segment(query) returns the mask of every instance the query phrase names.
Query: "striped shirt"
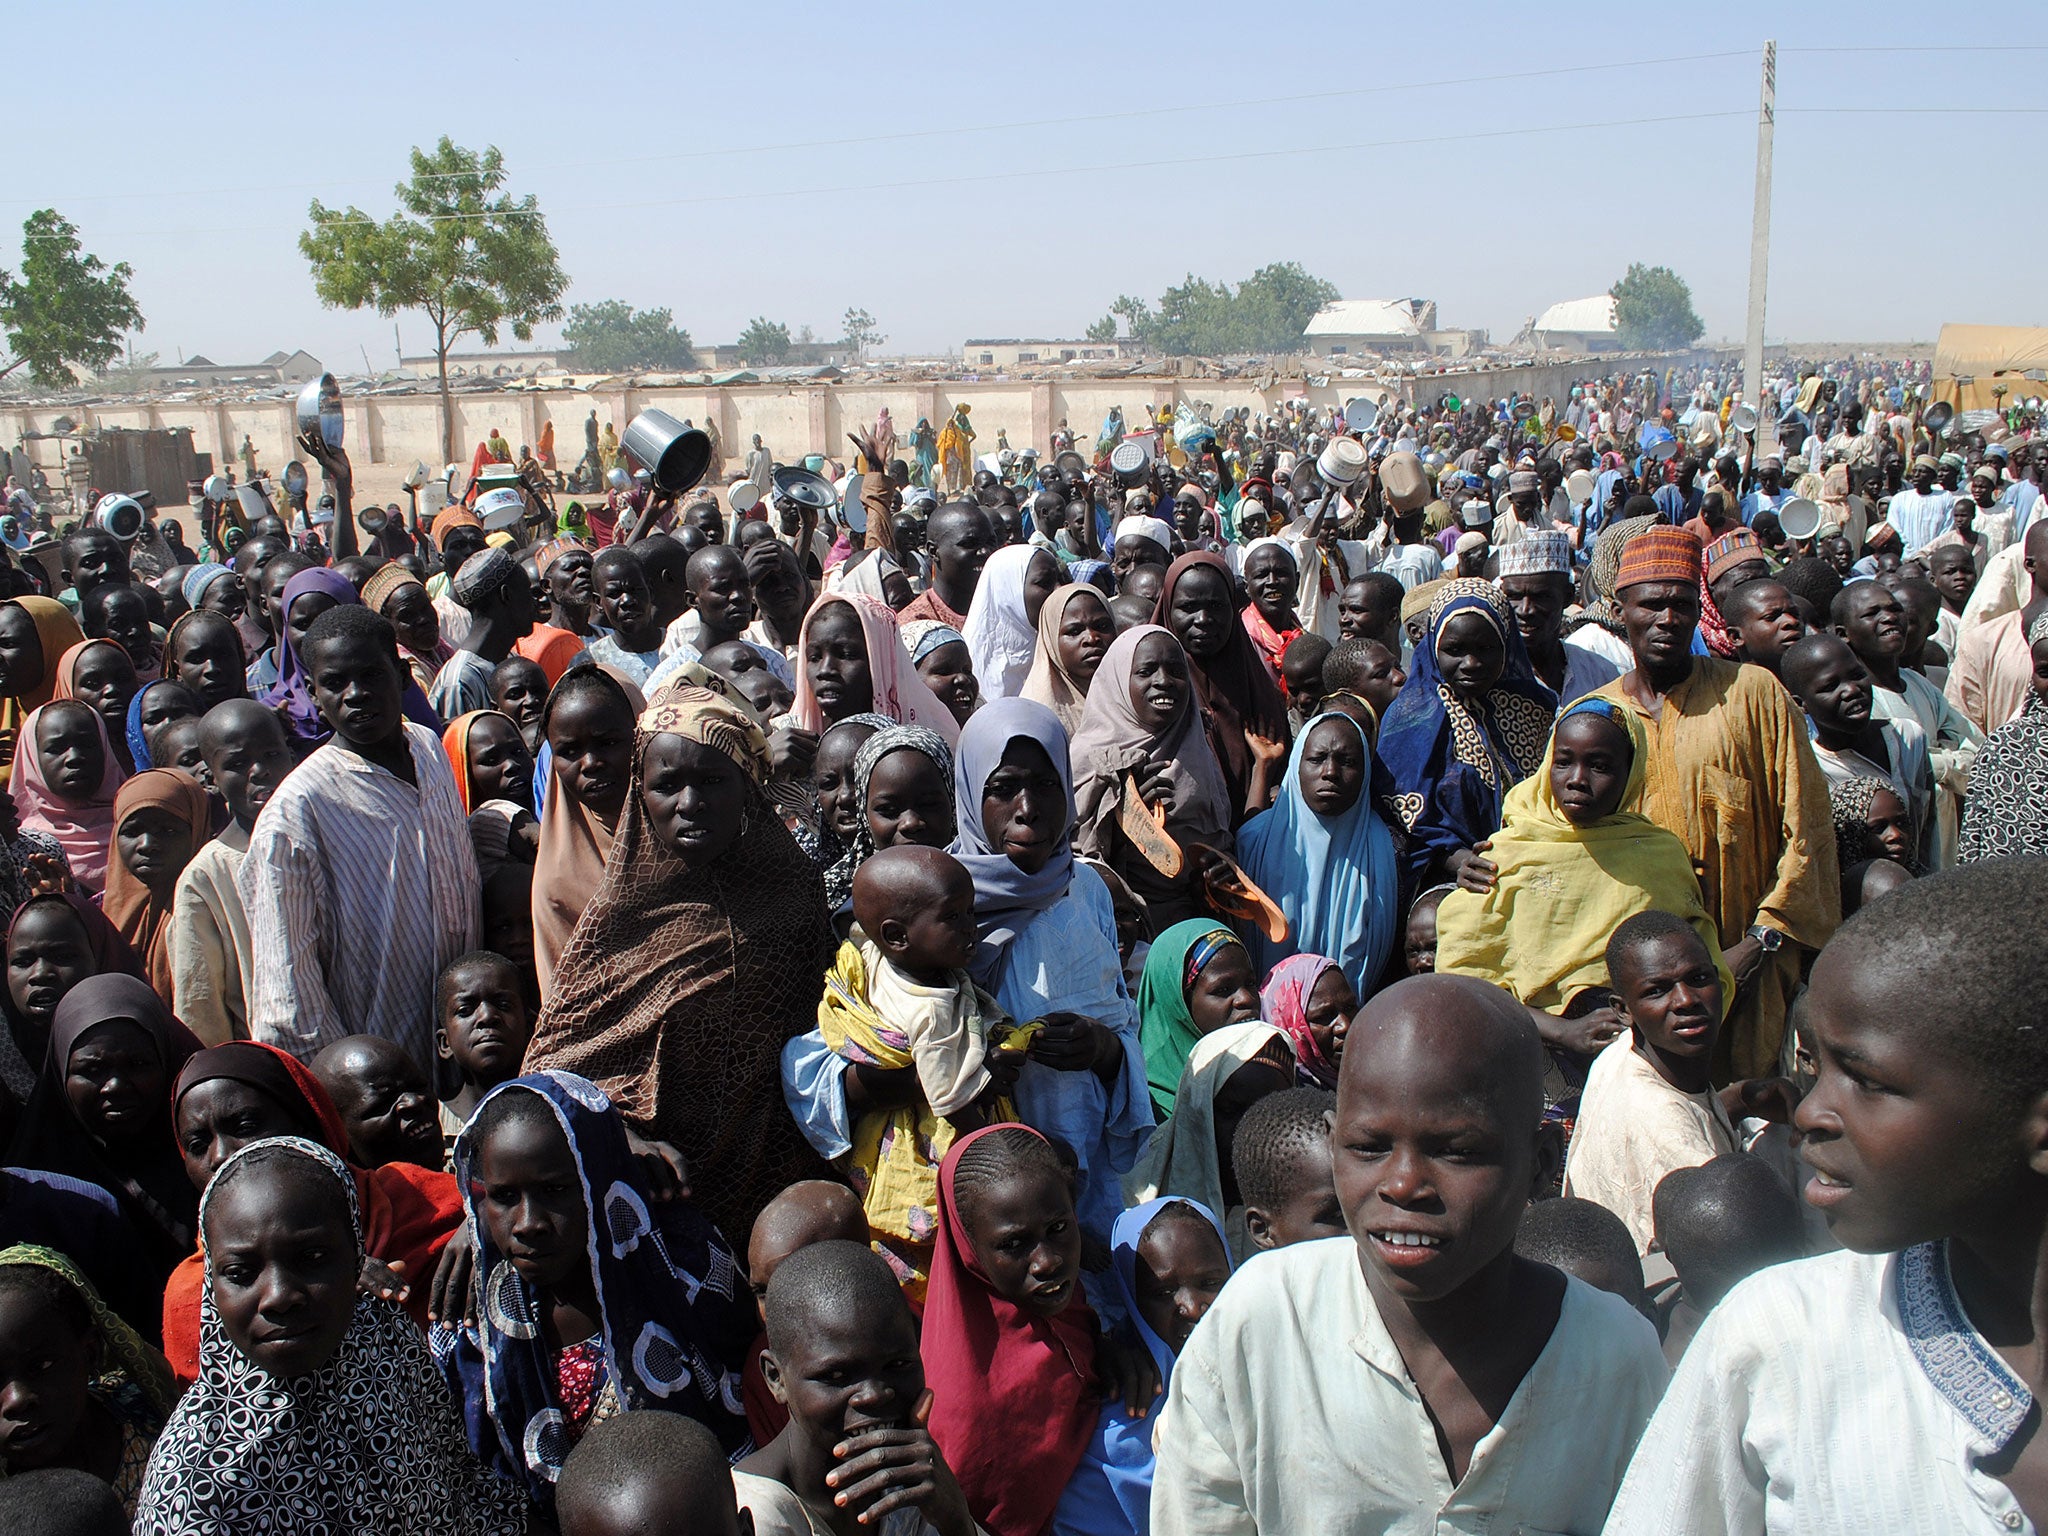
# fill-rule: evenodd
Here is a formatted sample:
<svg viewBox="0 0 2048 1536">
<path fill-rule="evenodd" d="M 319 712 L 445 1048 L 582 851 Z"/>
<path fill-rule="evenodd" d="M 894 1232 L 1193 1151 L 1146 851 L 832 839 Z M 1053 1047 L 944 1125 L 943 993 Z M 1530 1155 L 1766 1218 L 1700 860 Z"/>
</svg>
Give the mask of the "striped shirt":
<svg viewBox="0 0 2048 1536">
<path fill-rule="evenodd" d="M 350 1034 L 371 1033 L 399 1042 L 430 1073 L 434 1067 L 434 992 L 439 971 L 481 939 L 480 878 L 454 778 L 438 737 L 410 721 L 404 724 L 418 788 L 337 742 L 323 746 L 290 774 L 259 815 L 237 880 L 248 915 L 255 962 L 249 984 L 250 1036 L 307 1060 L 326 1044 Z"/>
<path fill-rule="evenodd" d="M 2030 1391 L 1972 1326 L 1956 1297 L 1944 1242 L 1890 1254 L 1837 1253 L 1769 1268 L 1745 1280 L 1713 1309 L 1689 1348 L 1634 1457 L 1604 1529 L 1612 1536 L 1855 1536 L 1868 1532 L 2017 1533 L 2034 1529 L 2007 1487 L 1977 1464 L 2011 1444 L 2032 1411 Z"/>
</svg>

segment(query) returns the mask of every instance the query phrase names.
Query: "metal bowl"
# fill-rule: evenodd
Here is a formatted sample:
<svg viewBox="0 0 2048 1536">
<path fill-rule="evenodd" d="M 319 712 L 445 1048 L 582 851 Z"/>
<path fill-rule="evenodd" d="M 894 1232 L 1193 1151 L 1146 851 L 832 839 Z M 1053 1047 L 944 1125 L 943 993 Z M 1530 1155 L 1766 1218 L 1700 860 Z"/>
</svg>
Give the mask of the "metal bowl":
<svg viewBox="0 0 2048 1536">
<path fill-rule="evenodd" d="M 297 429 L 301 436 L 317 436 L 328 450 L 341 450 L 344 440 L 344 416 L 340 386 L 331 373 L 323 373 L 319 378 L 308 383 L 299 394 L 296 406 Z"/>
</svg>

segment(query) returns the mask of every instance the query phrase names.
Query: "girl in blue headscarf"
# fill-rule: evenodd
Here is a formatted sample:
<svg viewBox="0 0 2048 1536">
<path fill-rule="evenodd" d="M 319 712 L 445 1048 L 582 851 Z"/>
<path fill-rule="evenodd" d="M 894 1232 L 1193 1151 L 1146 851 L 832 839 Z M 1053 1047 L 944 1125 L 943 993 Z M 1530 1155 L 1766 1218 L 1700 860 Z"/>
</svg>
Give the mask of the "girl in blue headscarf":
<svg viewBox="0 0 2048 1536">
<path fill-rule="evenodd" d="M 1248 924 L 1244 931 L 1258 977 L 1266 977 L 1278 963 L 1300 952 L 1327 956 L 1337 961 L 1360 998 L 1369 996 L 1391 952 L 1401 913 L 1398 844 L 1378 804 L 1393 787 L 1358 722 L 1348 714 L 1330 711 L 1314 716 L 1295 741 L 1277 802 L 1239 830 L 1237 856 L 1250 878 L 1278 904 L 1288 919 L 1288 935 L 1276 944 Z"/>
<path fill-rule="evenodd" d="M 1171 1196 L 1150 1200 L 1125 1211 L 1115 1222 L 1111 1244 L 1115 1278 L 1123 1302 L 1160 1374 L 1162 1403 L 1178 1353 L 1231 1274 L 1233 1268 L 1222 1228 L 1211 1211 L 1195 1201 Z M 1135 1420 L 1113 1394 L 1102 1410 L 1096 1434 L 1054 1511 L 1053 1536 L 1147 1536 L 1150 1530 L 1149 1507 L 1155 1461 L 1153 1438 L 1157 1412 Z"/>
<path fill-rule="evenodd" d="M 1542 764 L 1557 706 L 1555 695 L 1535 677 L 1518 628 L 1496 583 L 1459 577 L 1443 584 L 1431 603 L 1425 640 L 1417 647 L 1408 680 L 1389 707 L 1378 744 L 1380 757 L 1393 777 L 1397 810 L 1408 832 L 1407 869 L 1414 885 L 1455 878 L 1475 846 L 1499 828 L 1505 792 Z"/>
<path fill-rule="evenodd" d="M 549 1519 L 563 1462 L 592 1422 L 634 1409 L 680 1412 L 707 1425 L 730 1453 L 747 1443 L 739 1376 L 756 1324 L 732 1251 L 711 1220 L 686 1200 L 658 1203 L 643 1180 L 620 1115 L 597 1085 L 568 1071 L 544 1071 L 508 1081 L 486 1096 L 455 1145 L 455 1171 L 476 1245 L 477 1316 L 470 1324 L 434 1326 L 430 1344 L 465 1418 L 470 1447 L 489 1468 L 522 1487 Z"/>
</svg>

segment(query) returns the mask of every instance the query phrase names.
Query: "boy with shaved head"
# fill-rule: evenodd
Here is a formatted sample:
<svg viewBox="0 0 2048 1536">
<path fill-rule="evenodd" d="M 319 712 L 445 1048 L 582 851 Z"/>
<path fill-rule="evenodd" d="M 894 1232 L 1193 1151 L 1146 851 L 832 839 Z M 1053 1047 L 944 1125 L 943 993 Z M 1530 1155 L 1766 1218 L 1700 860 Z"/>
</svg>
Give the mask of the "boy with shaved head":
<svg viewBox="0 0 2048 1536">
<path fill-rule="evenodd" d="M 755 1536 L 811 1536 L 815 1532 L 878 1532 L 885 1536 L 977 1536 L 965 1497 L 926 1427 L 931 1408 L 913 1315 L 890 1268 L 863 1244 L 837 1240 L 814 1244 L 789 1257 L 776 1271 L 766 1298 L 767 1348 L 760 1361 L 770 1388 L 788 1411 L 787 1425 L 775 1439 L 741 1462 L 733 1477 L 741 1507 L 751 1514 Z"/>
<path fill-rule="evenodd" d="M 1812 1179 L 1804 1191 L 1845 1251 L 1771 1267 L 1739 1283 L 1706 1318 L 1641 1444 L 1606 1528 L 1614 1536 L 1668 1533 L 2022 1532 L 2048 1524 L 2048 1441 L 2036 1401 L 2048 1375 L 2048 1031 L 2041 1027 L 2048 963 L 2037 925 L 2048 896 L 2048 860 L 2006 858 L 1916 882 L 1855 914 L 1814 962 L 1802 1028 L 1818 1062 L 1818 1079 L 1795 1116 Z"/>
<path fill-rule="evenodd" d="M 1555 1175 L 1553 1145 L 1543 1137 L 1543 1047 L 1527 1012 L 1505 991 L 1469 977 L 1411 977 L 1376 995 L 1350 1026 L 1329 1134 L 1335 1183 L 1350 1239 L 1303 1243 L 1253 1256 L 1224 1289 L 1178 1359 L 1161 1425 L 1151 1512 L 1154 1536 L 1507 1530 L 1588 1531 L 1598 1527 L 1667 1375 L 1652 1326 L 1622 1300 L 1513 1253 L 1517 1226 L 1531 1196 Z"/>
</svg>

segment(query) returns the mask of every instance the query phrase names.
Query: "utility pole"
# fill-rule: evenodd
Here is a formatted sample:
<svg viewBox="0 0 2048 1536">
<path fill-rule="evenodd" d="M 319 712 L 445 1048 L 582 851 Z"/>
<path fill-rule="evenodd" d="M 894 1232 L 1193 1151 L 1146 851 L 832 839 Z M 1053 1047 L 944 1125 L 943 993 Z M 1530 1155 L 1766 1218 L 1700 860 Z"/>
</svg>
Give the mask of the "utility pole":
<svg viewBox="0 0 2048 1536">
<path fill-rule="evenodd" d="M 1766 299 L 1775 115 L 1775 41 L 1767 41 L 1764 46 L 1756 164 L 1743 388 L 1743 397 L 1757 409 L 1760 427 L 1765 414 L 1762 393 L 1765 303 Z"/>
</svg>

